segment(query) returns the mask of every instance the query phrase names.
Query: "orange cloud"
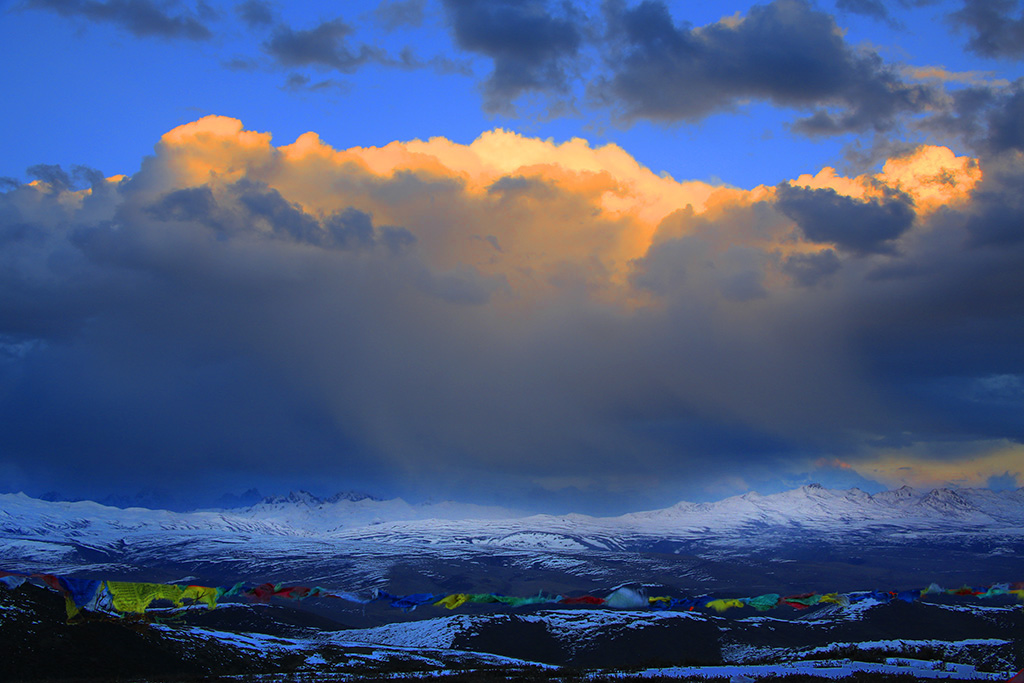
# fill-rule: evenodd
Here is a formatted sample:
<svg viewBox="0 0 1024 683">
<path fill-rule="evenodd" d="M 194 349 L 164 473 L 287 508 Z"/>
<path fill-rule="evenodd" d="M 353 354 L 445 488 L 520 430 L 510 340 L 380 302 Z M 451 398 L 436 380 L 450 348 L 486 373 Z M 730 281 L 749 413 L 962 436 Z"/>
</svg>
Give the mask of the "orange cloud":
<svg viewBox="0 0 1024 683">
<path fill-rule="evenodd" d="M 715 254 L 722 255 L 740 246 L 760 250 L 779 261 L 793 254 L 814 254 L 829 247 L 800 238 L 790 220 L 756 206 L 771 204 L 775 189 L 763 186 L 746 190 L 678 180 L 652 172 L 615 144 L 594 147 L 578 137 L 562 143 L 526 137 L 501 129 L 483 133 L 467 146 L 442 138 L 336 150 L 310 131 L 284 147 L 273 147 L 270 134 L 246 131 L 238 119 L 212 115 L 170 131 L 159 141 L 157 162 L 170 187 L 209 186 L 213 192 L 244 177 L 273 189 L 311 214 L 322 217 L 351 207 L 372 214 L 377 224 L 402 226 L 416 235 L 419 252 L 440 269 L 470 267 L 505 280 L 521 303 L 557 284 L 577 286 L 606 301 L 634 302 L 628 278 L 634 263 L 647 255 L 653 244 L 698 231 Z M 976 160 L 956 156 L 947 147 L 923 146 L 910 155 L 887 161 L 881 172 L 847 179 L 830 167 L 794 179 L 794 185 L 830 190 L 862 200 L 882 197 L 886 188 L 911 195 L 919 215 L 965 201 L 982 177 Z M 765 261 L 764 285 L 773 287 L 787 283 L 789 277 Z"/>
<path fill-rule="evenodd" d="M 929 444 L 918 444 L 913 447 L 880 451 L 871 459 L 857 462 L 853 467 L 859 474 L 893 487 L 908 485 L 917 488 L 932 488 L 949 485 L 968 487 L 985 487 L 990 479 L 1007 473 L 1016 476 L 1018 482 L 1024 485 L 1024 445 L 1005 440 L 997 440 L 964 444 L 961 448 L 962 455 L 952 456 L 936 453 L 937 449 Z"/>
<path fill-rule="evenodd" d="M 214 187 L 244 178 L 264 183 L 313 214 L 324 215 L 351 207 L 372 213 L 379 223 L 405 226 L 417 236 L 422 251 L 443 268 L 465 263 L 506 277 L 529 289 L 570 270 L 586 281 L 624 282 L 629 262 L 644 255 L 662 218 L 681 207 L 692 206 L 700 212 L 716 187 L 702 182 L 680 182 L 645 168 L 616 144 L 595 148 L 580 138 L 558 144 L 501 130 L 486 132 L 467 146 L 441 138 L 392 143 L 386 146 L 335 150 L 313 133 L 306 133 L 289 145 L 273 148 L 269 134 L 245 131 L 239 120 L 212 115 L 167 132 L 158 146 L 159 156 L 174 186 L 185 187 L 206 183 Z"/>
<path fill-rule="evenodd" d="M 816 468 L 822 469 L 825 468 L 830 468 L 846 470 L 851 470 L 854 468 L 850 464 L 835 457 L 831 458 L 824 458 L 824 457 L 816 460 L 814 464 Z"/>
<path fill-rule="evenodd" d="M 982 172 L 976 159 L 964 156 L 957 157 L 949 148 L 941 146 L 922 146 L 909 155 L 888 160 L 876 179 L 886 186 L 909 194 L 914 200 L 918 213 L 929 213 L 943 206 L 962 203 L 969 198 L 971 192 L 982 179 Z"/>
<path fill-rule="evenodd" d="M 918 214 L 930 213 L 942 206 L 960 203 L 968 199 L 973 188 L 981 181 L 982 173 L 976 159 L 964 156 L 957 157 L 948 147 L 923 145 L 910 154 L 887 160 L 880 173 L 849 178 L 838 175 L 834 168 L 827 167 L 813 175 L 805 174 L 794 180 L 792 184 L 813 189 L 831 189 L 842 195 L 859 199 L 880 198 L 884 187 L 908 194 L 914 201 Z"/>
</svg>

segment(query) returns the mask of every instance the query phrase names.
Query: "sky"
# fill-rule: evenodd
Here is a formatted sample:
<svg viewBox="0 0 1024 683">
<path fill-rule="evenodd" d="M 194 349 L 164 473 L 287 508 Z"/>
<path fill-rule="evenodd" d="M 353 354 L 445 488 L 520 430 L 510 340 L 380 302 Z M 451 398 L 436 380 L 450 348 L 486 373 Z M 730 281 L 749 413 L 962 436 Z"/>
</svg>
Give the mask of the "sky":
<svg viewBox="0 0 1024 683">
<path fill-rule="evenodd" d="M 1024 8 L 1017 0 L 863 0 L 682 3 L 663 0 L 360 0 L 330 4 L 167 0 L 10 0 L 0 4 L 0 125 L 0 491 L 92 498 L 149 491 L 181 504 L 206 504 L 224 491 L 355 490 L 418 501 L 452 499 L 552 512 L 614 513 L 818 483 L 837 488 L 1020 487 L 1024 477 Z"/>
</svg>

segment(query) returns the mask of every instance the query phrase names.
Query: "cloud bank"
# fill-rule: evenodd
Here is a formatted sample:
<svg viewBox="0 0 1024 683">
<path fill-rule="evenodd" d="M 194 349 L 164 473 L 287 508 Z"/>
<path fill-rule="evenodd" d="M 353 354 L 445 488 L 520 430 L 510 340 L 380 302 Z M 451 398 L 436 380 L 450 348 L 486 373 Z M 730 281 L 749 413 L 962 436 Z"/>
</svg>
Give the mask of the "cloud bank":
<svg viewBox="0 0 1024 683">
<path fill-rule="evenodd" d="M 624 508 L 799 479 L 837 457 L 868 479 L 891 481 L 903 457 L 918 479 L 981 459 L 972 481 L 1005 475 L 1007 457 L 991 457 L 994 442 L 1010 450 L 1024 435 L 1018 409 L 1024 394 L 1024 246 L 1021 195 L 1024 158 L 1014 147 L 978 159 L 930 145 L 889 161 L 879 172 L 850 179 L 826 168 L 777 186 L 737 189 L 655 175 L 614 144 L 596 149 L 578 139 L 559 144 L 495 130 L 464 146 L 441 138 L 337 151 L 310 132 L 282 147 L 231 118 L 211 116 L 168 132 L 132 178 L 38 166 L 34 182 L 0 193 L 0 460 L 9 480 L 28 486 L 57 470 L 69 486 L 238 480 L 241 484 L 323 479 L 439 495 L 575 498 L 597 506 L 613 491 Z"/>
</svg>

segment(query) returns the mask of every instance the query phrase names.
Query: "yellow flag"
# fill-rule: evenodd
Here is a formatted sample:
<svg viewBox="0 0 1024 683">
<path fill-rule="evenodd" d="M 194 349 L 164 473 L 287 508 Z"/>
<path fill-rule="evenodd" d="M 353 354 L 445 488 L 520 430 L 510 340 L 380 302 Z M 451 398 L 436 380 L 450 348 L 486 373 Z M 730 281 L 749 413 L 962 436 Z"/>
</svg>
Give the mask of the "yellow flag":
<svg viewBox="0 0 1024 683">
<path fill-rule="evenodd" d="M 435 606 L 443 606 L 451 610 L 455 609 L 466 603 L 470 599 L 470 595 L 463 593 L 449 595 L 438 602 L 434 603 Z"/>
<path fill-rule="evenodd" d="M 180 586 L 173 585 L 107 581 L 107 587 L 112 596 L 115 610 L 128 613 L 144 613 L 151 603 L 156 600 L 167 600 L 180 607 L 183 590 Z"/>
<path fill-rule="evenodd" d="M 196 602 L 202 602 L 206 604 L 209 610 L 217 607 L 217 596 L 218 592 L 217 588 L 200 586 L 195 586 L 189 585 L 182 590 L 181 599 L 190 599 Z"/>
<path fill-rule="evenodd" d="M 743 607 L 745 606 L 744 602 L 738 599 L 717 599 L 708 602 L 705 606 L 715 610 L 720 613 L 735 607 Z"/>
</svg>

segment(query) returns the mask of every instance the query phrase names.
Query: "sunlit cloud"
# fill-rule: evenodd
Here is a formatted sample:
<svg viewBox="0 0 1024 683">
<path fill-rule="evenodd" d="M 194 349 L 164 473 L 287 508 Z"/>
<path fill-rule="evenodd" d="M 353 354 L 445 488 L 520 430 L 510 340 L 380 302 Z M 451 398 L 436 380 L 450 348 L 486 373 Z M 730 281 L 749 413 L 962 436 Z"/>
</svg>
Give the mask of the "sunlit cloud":
<svg viewBox="0 0 1024 683">
<path fill-rule="evenodd" d="M 882 449 L 869 459 L 857 463 L 855 469 L 864 476 L 874 479 L 894 488 L 904 485 L 922 489 L 928 489 L 945 486 L 985 488 L 993 478 L 1007 478 L 1016 481 L 1016 486 L 1024 486 L 1024 445 L 1006 440 L 961 443 L 952 447 L 948 444 L 920 444 L 900 449 Z"/>
<path fill-rule="evenodd" d="M 683 481 L 703 495 L 828 471 L 855 481 L 978 484 L 1016 470 L 1007 392 L 1014 392 L 1016 317 L 1008 303 L 1022 287 L 1018 253 L 971 246 L 971 225 L 1016 172 L 931 145 L 889 160 L 878 172 L 847 178 L 826 167 L 779 185 L 732 189 L 652 173 L 621 148 L 574 139 L 558 143 L 496 129 L 463 146 L 442 138 L 336 150 L 313 132 L 277 147 L 270 133 L 249 131 L 236 119 L 213 116 L 170 130 L 130 178 L 39 166 L 37 180 L 0 195 L 3 221 L 0 332 L 31 347 L 0 370 L 31 385 L 35 402 L 67 405 L 56 430 L 30 419 L 32 402 L 7 402 L 0 430 L 20 452 L 61 448 L 53 436 L 87 423 L 80 448 L 102 456 L 98 473 L 124 467 L 141 447 L 181 454 L 185 471 L 213 448 L 229 450 L 217 466 L 268 467 L 285 453 L 293 464 L 327 473 L 376 470 L 408 485 L 510 487 L 520 491 L 619 492 L 637 499 L 665 494 Z M 949 355 L 987 364 L 968 385 L 950 374 Z M 941 457 L 921 447 L 942 437 L 966 450 Z M 961 337 L 980 314 L 1001 334 Z M 947 439 L 949 430 L 1006 445 L 979 455 L 977 438 Z M 119 431 L 111 420 L 149 425 L 147 433 Z M 887 451 L 875 445 L 881 438 L 905 444 Z M 126 435 L 116 448 L 104 434 Z"/>
</svg>

